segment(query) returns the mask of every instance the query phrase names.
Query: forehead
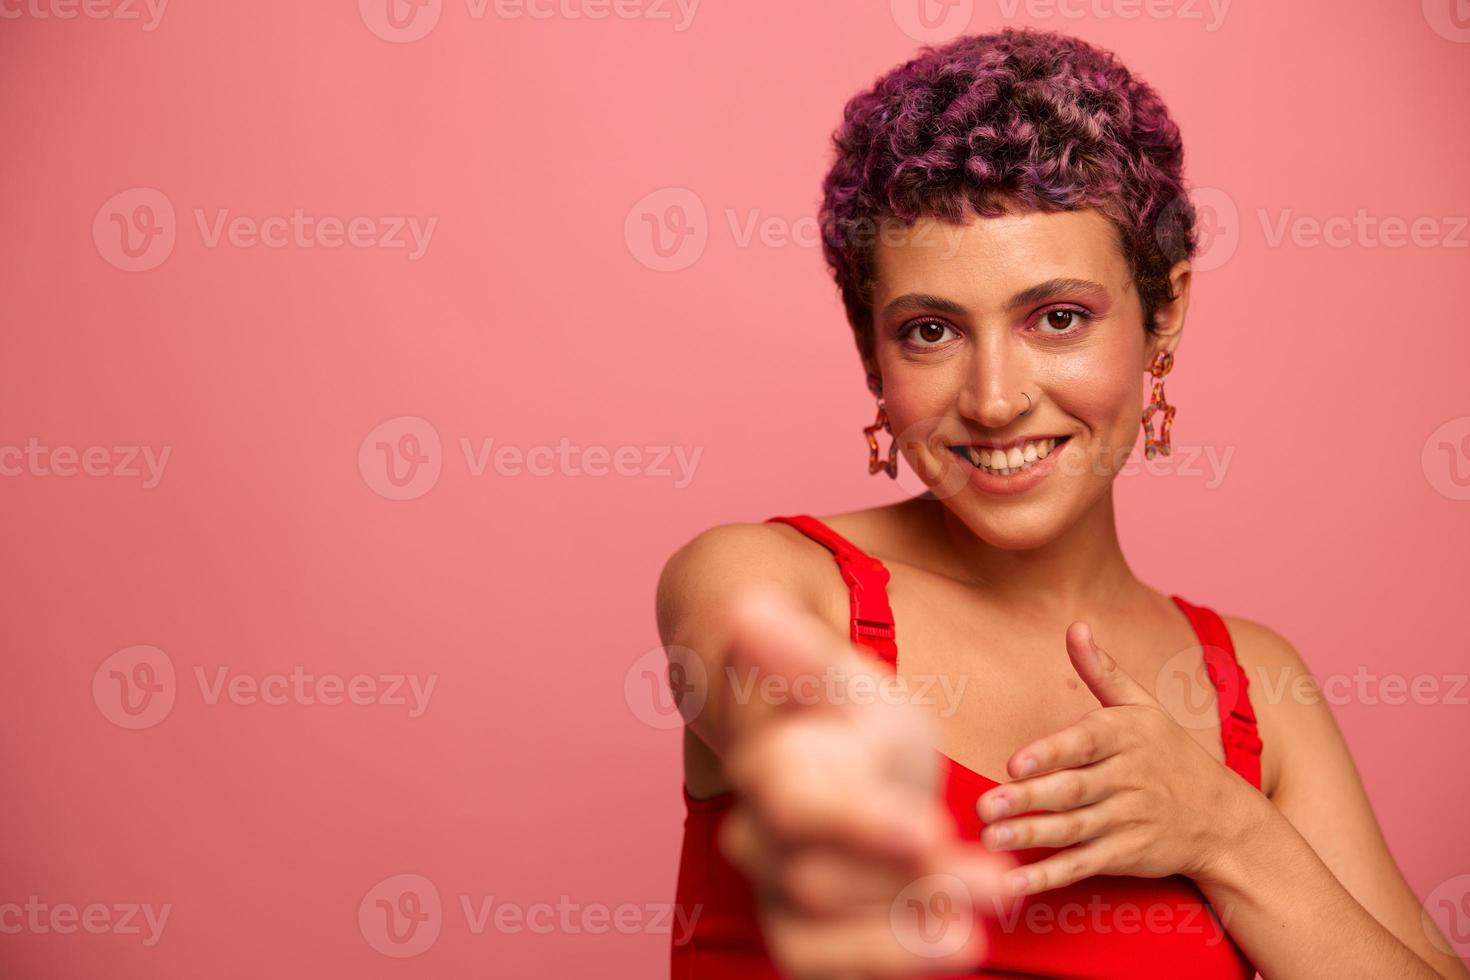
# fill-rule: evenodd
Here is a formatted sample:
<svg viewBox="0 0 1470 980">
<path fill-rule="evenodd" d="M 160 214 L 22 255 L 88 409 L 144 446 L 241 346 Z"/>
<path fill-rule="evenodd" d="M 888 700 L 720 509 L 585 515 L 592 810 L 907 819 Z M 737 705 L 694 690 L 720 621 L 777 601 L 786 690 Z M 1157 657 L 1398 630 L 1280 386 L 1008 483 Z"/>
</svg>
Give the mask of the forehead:
<svg viewBox="0 0 1470 980">
<path fill-rule="evenodd" d="M 885 298 L 912 291 L 1000 300 L 1033 284 L 1056 278 L 1083 278 L 1119 289 L 1130 283 L 1129 272 L 1116 226 L 1095 208 L 1070 211 L 1015 211 L 992 217 L 974 216 L 960 226 L 924 216 L 908 228 L 894 221 L 885 225 L 875 244 L 874 309 L 881 308 Z"/>
</svg>

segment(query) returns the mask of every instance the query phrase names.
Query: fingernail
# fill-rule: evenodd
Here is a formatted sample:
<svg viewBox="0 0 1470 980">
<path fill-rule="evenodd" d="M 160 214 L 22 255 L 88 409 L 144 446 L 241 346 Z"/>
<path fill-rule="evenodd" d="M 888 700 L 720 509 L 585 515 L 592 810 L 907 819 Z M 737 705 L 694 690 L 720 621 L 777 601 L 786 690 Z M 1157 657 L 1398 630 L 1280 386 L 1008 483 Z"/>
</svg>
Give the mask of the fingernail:
<svg viewBox="0 0 1470 980">
<path fill-rule="evenodd" d="M 1009 873 L 1005 880 L 1007 887 L 1013 890 L 1023 890 L 1029 886 L 1029 874 L 1024 870 L 1019 869 Z"/>
<path fill-rule="evenodd" d="M 1014 834 L 1011 828 L 1005 825 L 1001 825 L 990 828 L 990 833 L 994 846 L 1001 847 L 1009 845 L 1014 840 Z"/>
<path fill-rule="evenodd" d="M 1035 757 L 1028 754 L 1021 757 L 1018 763 L 1017 771 L 1022 776 L 1028 775 L 1036 769 L 1037 763 Z"/>
<path fill-rule="evenodd" d="M 990 820 L 996 820 L 1002 818 L 1011 813 L 1012 809 L 1010 800 L 1004 796 L 998 796 L 991 799 L 989 810 L 991 815 Z"/>
</svg>

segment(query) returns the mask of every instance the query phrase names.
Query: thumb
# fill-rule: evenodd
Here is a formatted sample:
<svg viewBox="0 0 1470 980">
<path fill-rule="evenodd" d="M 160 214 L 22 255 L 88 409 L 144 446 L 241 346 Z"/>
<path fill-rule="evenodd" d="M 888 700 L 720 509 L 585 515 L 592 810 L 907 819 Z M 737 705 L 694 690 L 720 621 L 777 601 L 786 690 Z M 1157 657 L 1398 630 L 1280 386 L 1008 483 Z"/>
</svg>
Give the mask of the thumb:
<svg viewBox="0 0 1470 980">
<path fill-rule="evenodd" d="M 1074 668 L 1103 706 L 1136 705 L 1157 705 L 1157 701 L 1149 691 L 1124 671 L 1111 656 L 1097 645 L 1089 624 L 1079 621 L 1070 625 L 1066 634 L 1067 649 Z"/>
</svg>

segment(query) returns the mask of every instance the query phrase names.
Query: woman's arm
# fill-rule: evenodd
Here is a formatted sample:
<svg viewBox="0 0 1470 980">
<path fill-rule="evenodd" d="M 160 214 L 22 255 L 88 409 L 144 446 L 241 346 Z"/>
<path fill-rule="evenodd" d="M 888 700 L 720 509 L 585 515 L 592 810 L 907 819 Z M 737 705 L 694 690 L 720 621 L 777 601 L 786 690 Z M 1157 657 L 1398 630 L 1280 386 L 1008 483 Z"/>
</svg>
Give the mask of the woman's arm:
<svg viewBox="0 0 1470 980">
<path fill-rule="evenodd" d="M 658 621 L 672 663 L 680 663 L 681 712 L 689 729 L 710 752 L 686 760 L 686 778 L 698 774 L 705 789 L 728 782 L 739 794 L 720 828 L 720 848 L 754 885 L 766 947 L 785 977 L 885 978 L 969 971 L 984 953 L 984 930 L 947 928 L 930 937 L 910 909 L 945 900 L 958 910 L 988 913 L 1002 875 L 1015 862 L 960 839 L 941 796 L 932 790 L 940 773 L 932 728 L 922 713 L 904 701 L 869 696 L 884 688 L 874 658 L 854 647 L 822 611 L 824 578 L 803 574 L 811 567 L 802 553 L 770 528 L 730 524 L 702 535 L 677 553 L 664 570 L 658 589 Z"/>
<path fill-rule="evenodd" d="M 728 751 L 743 710 L 758 712 L 762 706 L 759 698 L 740 699 L 749 687 L 731 684 L 729 657 L 732 624 L 728 612 L 737 599 L 751 589 L 768 588 L 787 596 L 803 608 L 825 619 L 826 612 L 811 558 L 776 527 L 766 524 L 727 524 L 705 530 L 676 551 L 666 562 L 657 584 L 656 615 L 660 636 L 673 665 L 678 664 L 683 689 L 676 691 L 688 730 L 708 752 L 699 756 L 713 773 L 701 773 L 701 782 L 722 783 L 717 759 Z M 736 669 L 734 681 L 743 681 Z"/>
<path fill-rule="evenodd" d="M 1438 949 L 1425 930 L 1433 928 L 1390 854 L 1343 736 L 1301 657 L 1283 637 L 1256 623 L 1231 617 L 1226 620 L 1251 685 L 1250 692 L 1264 742 L 1275 755 L 1276 776 L 1270 799 L 1256 796 L 1239 816 L 1240 837 L 1211 871 L 1195 879 L 1264 977 L 1470 977 L 1460 960 Z"/>
</svg>

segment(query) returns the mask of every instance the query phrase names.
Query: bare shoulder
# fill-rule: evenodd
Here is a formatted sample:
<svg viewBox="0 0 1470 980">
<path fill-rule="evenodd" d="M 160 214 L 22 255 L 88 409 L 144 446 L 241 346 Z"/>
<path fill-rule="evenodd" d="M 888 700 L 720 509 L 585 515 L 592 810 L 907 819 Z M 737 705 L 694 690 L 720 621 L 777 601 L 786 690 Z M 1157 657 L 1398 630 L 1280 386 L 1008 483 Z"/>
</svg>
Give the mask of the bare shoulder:
<svg viewBox="0 0 1470 980">
<path fill-rule="evenodd" d="M 818 558 L 811 549 L 814 544 L 787 525 L 768 523 L 729 523 L 708 528 L 678 548 L 666 561 L 657 584 L 656 610 L 660 629 L 667 638 L 674 626 L 692 612 L 709 607 L 747 587 L 765 584 L 793 595 L 811 607 L 817 604 Z"/>
<path fill-rule="evenodd" d="M 1275 629 L 1248 618 L 1222 614 L 1239 662 L 1246 675 L 1248 696 L 1257 717 L 1262 744 L 1262 787 L 1267 796 L 1273 796 L 1287 770 L 1291 768 L 1293 751 L 1316 743 L 1326 728 L 1336 733 L 1336 724 L 1321 694 L 1317 680 L 1310 667 L 1292 642 Z"/>
<path fill-rule="evenodd" d="M 1252 680 L 1263 671 L 1287 672 L 1310 674 L 1310 670 L 1293 644 L 1279 632 L 1256 621 L 1242 617 L 1222 614 L 1221 618 L 1229 631 L 1238 659 Z"/>
</svg>

